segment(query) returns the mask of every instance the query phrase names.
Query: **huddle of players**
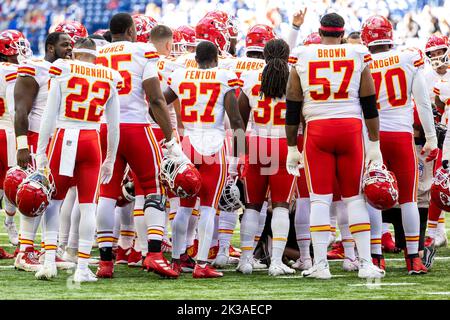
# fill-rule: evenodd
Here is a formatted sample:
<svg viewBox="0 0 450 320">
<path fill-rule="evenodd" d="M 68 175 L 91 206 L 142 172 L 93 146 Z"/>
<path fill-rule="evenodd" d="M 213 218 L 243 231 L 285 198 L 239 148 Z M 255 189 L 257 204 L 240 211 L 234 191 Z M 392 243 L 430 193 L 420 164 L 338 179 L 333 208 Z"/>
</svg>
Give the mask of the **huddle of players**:
<svg viewBox="0 0 450 320">
<path fill-rule="evenodd" d="M 69 189 L 76 184 L 79 207 L 78 263 L 75 278 L 80 281 L 97 281 L 88 266 L 96 226 L 101 258 L 97 272 L 97 277 L 113 277 L 114 212 L 127 164 L 131 168 L 136 189 L 134 222 L 143 253 L 147 249 L 142 267 L 168 277 L 178 277 L 184 267 L 193 265 L 187 252 L 187 234 L 196 203 L 196 197 L 178 199 L 168 191 L 170 210 L 176 214 L 172 224 L 173 236 L 172 265 L 163 257 L 161 248 L 166 222 L 165 194 L 157 176 L 166 169 L 158 141 L 162 141 L 165 154 L 179 170 L 171 182 L 186 192 L 199 195 L 198 245 L 197 260 L 193 272 L 193 277 L 219 277 L 223 275 L 207 263 L 215 226 L 226 235 L 215 261 L 216 266 L 228 263 L 230 233 L 236 224 L 236 208 L 220 212 L 221 216 L 231 215 L 222 228 L 214 221 L 223 188 L 238 176 L 244 181 L 246 204 L 241 224 L 241 256 L 237 271 L 251 273 L 255 264 L 253 257 L 254 242 L 260 232 L 260 214 L 269 188 L 273 211 L 272 225 L 273 241 L 269 275 L 290 274 L 296 272 L 281 262 L 289 228 L 288 205 L 296 188 L 299 195 L 296 223 L 304 234 L 297 235 L 301 256 L 294 267 L 304 271 L 303 276 L 327 279 L 331 277 L 326 259 L 326 250 L 330 236 L 330 207 L 333 200 L 343 200 L 347 208 L 347 242 L 358 247 L 359 261 L 350 258 L 349 269 L 358 270 L 361 278 L 384 277 L 384 260 L 381 255 L 381 213 L 365 203 L 361 193 L 361 178 L 365 167 L 362 134 L 362 115 L 367 127 L 365 160 L 371 170 L 377 170 L 383 160 L 397 178 L 406 239 L 406 262 L 409 273 L 425 273 L 426 269 L 418 256 L 418 212 L 415 197 L 417 168 L 412 140 L 412 91 L 427 140 L 424 149 L 431 161 L 437 156 L 437 145 L 430 103 L 418 88 L 425 88 L 421 71 L 423 59 L 419 50 L 392 51 L 392 28 L 387 20 L 376 16 L 364 25 L 362 38 L 372 55 L 362 46 L 341 45 L 344 23 L 340 15 L 332 14 L 322 17 L 319 39 L 323 45 L 301 47 L 290 55 L 289 44 L 275 37 L 268 26 L 256 26 L 256 37 L 247 36 L 248 57 L 255 40 L 256 59 L 251 58 L 244 62 L 218 55 L 218 50 L 228 50 L 236 28 L 226 14 L 214 12 L 201 20 L 196 29 L 197 40 L 206 40 L 197 46 L 196 53 L 158 60 L 160 54 L 169 56 L 176 33 L 163 26 L 150 28 L 152 45 L 145 36 L 143 42 L 134 43 L 137 35 L 146 34 L 151 22 L 142 22 L 148 18 L 117 14 L 110 22 L 112 43 L 98 49 L 92 40 L 80 39 L 73 45 L 65 34 L 51 34 L 47 40 L 45 61 L 27 61 L 18 68 L 19 81 L 15 85 L 15 124 L 18 164 L 24 168 L 30 160 L 30 132 L 35 133 L 36 167 L 44 172 L 49 168 L 56 187 L 44 216 L 45 263 L 35 268 L 37 278 L 46 279 L 56 276 L 59 215 L 62 203 Z M 15 264 L 34 256 L 33 244 L 39 218 L 21 215 L 20 250 Z M 225 112 L 232 131 L 243 131 L 251 121 L 246 149 L 240 159 L 232 134 L 225 129 Z M 25 123 L 28 113 L 31 120 L 35 104 L 42 92 L 40 123 Z M 178 125 L 176 119 L 181 120 L 183 128 L 181 146 L 172 132 Z M 167 106 L 173 103 L 175 120 L 171 122 Z M 35 94 L 25 100 L 24 93 L 35 85 Z M 52 78 L 50 86 L 35 75 L 44 75 Z M 314 265 L 309 254 L 311 239 L 314 250 Z M 239 65 L 246 66 L 239 79 L 236 74 Z M 377 28 L 379 38 L 373 38 L 370 28 Z M 298 125 L 306 121 L 305 135 Z M 305 166 L 299 179 L 298 164 Z M 50 136 L 56 130 L 46 153 Z M 377 102 L 381 107 L 379 122 Z M 235 89 L 241 89 L 238 99 Z M 305 162 L 300 152 L 304 148 Z M 66 60 L 73 54 L 75 60 Z"/>
</svg>

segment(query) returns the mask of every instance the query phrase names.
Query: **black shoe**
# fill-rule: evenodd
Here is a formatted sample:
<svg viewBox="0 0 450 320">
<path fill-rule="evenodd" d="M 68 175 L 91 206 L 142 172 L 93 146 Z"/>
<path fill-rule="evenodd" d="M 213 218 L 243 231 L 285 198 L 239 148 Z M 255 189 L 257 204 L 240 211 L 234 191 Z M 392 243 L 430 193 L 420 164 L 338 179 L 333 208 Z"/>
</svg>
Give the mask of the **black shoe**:
<svg viewBox="0 0 450 320">
<path fill-rule="evenodd" d="M 423 258 L 422 256 L 422 261 L 425 267 L 429 270 L 430 270 L 433 264 L 435 257 L 436 251 L 437 251 L 434 245 L 427 247 L 424 248 Z"/>
</svg>

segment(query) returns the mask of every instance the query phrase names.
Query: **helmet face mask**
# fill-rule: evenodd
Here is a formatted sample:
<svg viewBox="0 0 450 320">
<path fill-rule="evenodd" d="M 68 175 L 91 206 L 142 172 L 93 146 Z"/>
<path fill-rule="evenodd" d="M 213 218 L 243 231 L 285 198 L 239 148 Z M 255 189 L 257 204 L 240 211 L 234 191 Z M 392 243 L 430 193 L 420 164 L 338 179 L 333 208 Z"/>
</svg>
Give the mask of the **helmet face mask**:
<svg viewBox="0 0 450 320">
<path fill-rule="evenodd" d="M 431 195 L 431 199 L 441 210 L 450 211 L 450 172 L 445 169 L 440 167 L 436 172 L 432 180 L 432 184 L 430 193 Z"/>
<path fill-rule="evenodd" d="M 228 178 L 225 184 L 219 203 L 219 209 L 223 211 L 230 212 L 235 211 L 239 209 L 244 207 L 244 206 L 240 199 L 241 194 L 239 188 L 236 184 L 236 179 Z"/>
<path fill-rule="evenodd" d="M 79 22 L 75 21 L 64 21 L 57 25 L 55 29 L 56 32 L 63 32 L 67 34 L 71 39 L 73 44 L 74 43 L 79 39 L 88 37 L 88 33 L 86 27 L 85 29 L 84 25 Z"/>
</svg>

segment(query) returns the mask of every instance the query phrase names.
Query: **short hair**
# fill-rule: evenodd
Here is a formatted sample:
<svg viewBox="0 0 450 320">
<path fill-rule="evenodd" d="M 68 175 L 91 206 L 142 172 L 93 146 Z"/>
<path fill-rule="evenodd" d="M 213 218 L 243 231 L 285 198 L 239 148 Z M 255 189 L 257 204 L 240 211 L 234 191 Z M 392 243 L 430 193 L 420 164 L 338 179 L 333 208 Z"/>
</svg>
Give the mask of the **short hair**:
<svg viewBox="0 0 450 320">
<path fill-rule="evenodd" d="M 93 39 L 102 40 L 106 40 L 102 35 L 96 34 L 92 34 L 88 36 L 88 38 Z"/>
<path fill-rule="evenodd" d="M 112 41 L 112 36 L 110 30 L 108 30 L 103 34 L 103 38 L 107 41 L 111 43 Z"/>
<path fill-rule="evenodd" d="M 345 22 L 343 18 L 343 17 L 336 13 L 330 13 L 328 14 L 327 14 L 322 17 L 320 22 L 321 26 L 326 27 L 338 28 L 342 28 L 345 26 Z M 337 38 L 342 36 L 344 35 L 344 31 L 324 31 L 320 29 L 319 28 L 319 32 L 322 36 L 327 37 L 333 37 Z"/>
<path fill-rule="evenodd" d="M 47 53 L 49 44 L 50 45 L 56 45 L 60 39 L 61 35 L 65 35 L 67 33 L 61 32 L 51 32 L 47 37 L 45 43 L 45 53 Z"/>
<path fill-rule="evenodd" d="M 133 24 L 133 19 L 131 15 L 127 13 L 116 13 L 111 19 L 109 25 L 109 29 L 112 35 L 119 34 L 124 34 Z"/>
<path fill-rule="evenodd" d="M 85 49 L 96 50 L 96 45 L 95 41 L 91 38 L 79 38 L 74 44 L 74 48 L 81 48 Z"/>
<path fill-rule="evenodd" d="M 160 41 L 166 39 L 170 39 L 173 37 L 173 33 L 171 29 L 167 26 L 163 25 L 158 25 L 153 28 L 152 29 L 150 33 L 150 39 L 152 42 L 156 41 Z"/>
<path fill-rule="evenodd" d="M 347 38 L 352 39 L 360 39 L 361 36 L 361 32 L 358 31 L 354 31 L 350 33 Z"/>
<path fill-rule="evenodd" d="M 218 51 L 217 47 L 214 43 L 207 41 L 202 41 L 197 45 L 196 50 L 196 59 L 198 63 L 210 62 L 215 60 L 218 56 Z"/>
</svg>

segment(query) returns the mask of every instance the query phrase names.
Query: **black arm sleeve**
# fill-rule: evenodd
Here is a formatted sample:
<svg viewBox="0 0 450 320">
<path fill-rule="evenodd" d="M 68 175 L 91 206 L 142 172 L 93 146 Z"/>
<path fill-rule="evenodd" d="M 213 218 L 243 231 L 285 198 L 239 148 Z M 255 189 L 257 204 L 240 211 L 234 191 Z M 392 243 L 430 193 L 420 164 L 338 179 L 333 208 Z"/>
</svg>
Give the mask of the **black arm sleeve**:
<svg viewBox="0 0 450 320">
<path fill-rule="evenodd" d="M 363 114 L 365 119 L 372 119 L 378 117 L 378 111 L 376 106 L 377 102 L 375 94 L 370 96 L 364 97 L 360 97 L 360 103 L 362 108 Z"/>
<path fill-rule="evenodd" d="M 303 104 L 303 102 L 294 101 L 288 100 L 286 100 L 286 108 L 287 106 L 286 113 L 286 119 L 285 124 L 288 125 L 299 125 L 300 123 L 300 117 L 301 111 Z"/>
</svg>

